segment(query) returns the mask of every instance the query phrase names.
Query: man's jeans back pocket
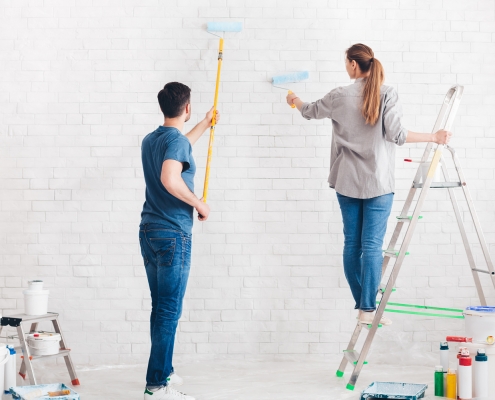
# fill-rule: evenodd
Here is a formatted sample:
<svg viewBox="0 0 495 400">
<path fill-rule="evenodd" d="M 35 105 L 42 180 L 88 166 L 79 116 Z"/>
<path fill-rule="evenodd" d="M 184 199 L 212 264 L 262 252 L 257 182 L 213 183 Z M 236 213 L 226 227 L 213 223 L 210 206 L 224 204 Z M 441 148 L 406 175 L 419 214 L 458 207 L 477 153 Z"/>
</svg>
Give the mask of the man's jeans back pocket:
<svg viewBox="0 0 495 400">
<path fill-rule="evenodd" d="M 157 266 L 170 266 L 172 263 L 174 258 L 176 243 L 176 238 L 150 238 L 150 244 L 153 250 L 157 256 Z"/>
</svg>

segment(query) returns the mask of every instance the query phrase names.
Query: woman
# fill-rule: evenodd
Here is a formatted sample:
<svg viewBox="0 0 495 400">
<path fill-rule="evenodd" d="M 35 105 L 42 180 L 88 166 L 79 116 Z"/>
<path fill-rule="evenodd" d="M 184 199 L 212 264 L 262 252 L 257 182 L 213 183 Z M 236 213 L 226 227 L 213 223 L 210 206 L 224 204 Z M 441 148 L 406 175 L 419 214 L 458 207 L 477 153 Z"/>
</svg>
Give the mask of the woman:
<svg viewBox="0 0 495 400">
<path fill-rule="evenodd" d="M 371 48 L 363 44 L 355 44 L 346 51 L 345 66 L 350 78 L 355 79 L 355 83 L 348 86 L 336 88 L 319 100 L 312 103 L 305 103 L 293 92 L 286 97 L 289 105 L 294 104 L 305 119 L 316 119 L 331 118 L 333 127 L 329 183 L 336 191 L 342 215 L 344 228 L 344 248 L 343 255 L 344 271 L 359 313 L 358 318 L 360 322 L 367 324 L 373 322 L 376 306 L 376 297 L 381 278 L 381 268 L 383 260 L 382 247 L 388 219 L 392 206 L 394 191 L 394 178 L 395 146 L 406 143 L 433 142 L 440 144 L 447 144 L 452 133 L 442 130 L 432 134 L 410 132 L 401 125 L 402 112 L 397 93 L 392 87 L 384 85 L 384 70 L 381 63 L 375 57 Z M 380 324 L 388 325 L 392 323 L 388 318 L 382 317 Z"/>
</svg>

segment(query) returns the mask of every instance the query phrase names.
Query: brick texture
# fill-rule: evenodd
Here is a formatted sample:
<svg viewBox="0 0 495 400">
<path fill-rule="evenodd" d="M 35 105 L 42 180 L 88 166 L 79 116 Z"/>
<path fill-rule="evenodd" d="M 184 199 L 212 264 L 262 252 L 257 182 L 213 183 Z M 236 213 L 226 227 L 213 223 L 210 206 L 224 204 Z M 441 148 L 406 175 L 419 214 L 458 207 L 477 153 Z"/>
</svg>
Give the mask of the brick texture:
<svg viewBox="0 0 495 400">
<path fill-rule="evenodd" d="M 216 131 L 209 200 L 212 210 L 210 222 L 195 225 L 193 267 L 175 350 L 182 356 L 280 357 L 337 354 L 347 343 L 355 322 L 351 296 L 342 271 L 342 223 L 334 191 L 327 187 L 331 131 L 330 121 L 307 121 L 284 103 L 285 91 L 271 87 L 271 76 L 308 69 L 310 80 L 289 87 L 305 100 L 315 100 L 337 86 L 350 84 L 344 68 L 344 50 L 357 41 L 370 45 L 385 68 L 387 83 L 397 88 L 404 110 L 403 125 L 414 131 L 430 132 L 446 90 L 454 83 L 465 84 L 465 94 L 455 122 L 453 145 L 461 158 L 491 253 L 495 257 L 495 113 L 495 3 L 490 0 L 378 0 L 372 2 L 355 0 L 0 0 L 0 301 L 3 315 L 23 310 L 22 290 L 31 278 L 42 278 L 51 292 L 50 309 L 60 312 L 77 363 L 121 363 L 146 361 L 149 347 L 148 322 L 150 299 L 138 245 L 137 232 L 144 195 L 139 142 L 162 121 L 155 95 L 165 82 L 178 80 L 191 86 L 194 115 L 187 127 L 192 127 L 212 105 L 218 40 L 204 31 L 208 20 L 233 20 L 244 22 L 243 32 L 226 35 L 220 102 L 222 120 Z M 427 305 L 461 307 L 478 303 L 447 192 L 432 191 L 398 282 L 394 299 Z M 438 342 L 448 334 L 462 333 L 462 322 L 394 315 L 394 325 L 380 332 L 374 349 L 436 351 Z M 395 215 L 400 210 L 415 172 L 412 165 L 401 162 L 404 157 L 419 157 L 424 145 L 407 145 L 397 150 Z M 197 194 L 201 194 L 207 144 L 206 136 L 193 149 L 199 168 L 196 180 Z M 476 237 L 464 202 L 460 202 L 471 241 Z M 495 305 L 495 292 L 487 279 L 483 280 L 491 302 Z M 479 246 L 475 246 L 475 257 L 483 265 Z"/>
</svg>

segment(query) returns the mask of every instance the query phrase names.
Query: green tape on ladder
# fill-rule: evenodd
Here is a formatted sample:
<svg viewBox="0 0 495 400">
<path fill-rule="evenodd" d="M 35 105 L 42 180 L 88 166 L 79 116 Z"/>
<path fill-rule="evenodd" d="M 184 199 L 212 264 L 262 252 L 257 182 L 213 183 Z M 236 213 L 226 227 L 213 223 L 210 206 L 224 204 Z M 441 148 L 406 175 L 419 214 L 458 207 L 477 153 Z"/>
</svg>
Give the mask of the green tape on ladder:
<svg viewBox="0 0 495 400">
<path fill-rule="evenodd" d="M 387 288 L 380 288 L 379 291 L 383 293 L 385 293 L 385 289 Z M 392 292 L 395 292 L 396 290 L 396 288 L 392 288 Z"/>
<path fill-rule="evenodd" d="M 434 313 L 421 312 L 415 311 L 403 310 L 392 308 L 387 308 L 388 306 L 392 306 L 408 308 L 414 308 L 427 310 L 442 311 L 447 313 L 462 314 L 464 310 L 458 309 L 438 307 L 411 304 L 388 302 L 385 311 L 390 312 L 406 314 L 415 315 L 438 317 L 458 319 L 464 319 L 464 315 L 454 315 Z M 381 303 L 377 300 L 377 304 Z"/>
<path fill-rule="evenodd" d="M 365 361 L 364 360 L 363 365 L 367 365 L 368 363 L 369 362 Z M 352 364 L 356 365 L 357 363 L 357 361 L 356 361 Z"/>
<path fill-rule="evenodd" d="M 397 256 L 399 255 L 399 252 L 398 251 L 383 249 L 382 251 L 386 253 L 391 254 Z M 405 255 L 409 255 L 411 253 L 407 252 L 406 251 Z"/>
<path fill-rule="evenodd" d="M 407 219 L 412 220 L 412 216 L 408 216 L 404 217 L 396 216 L 397 219 Z M 421 219 L 423 219 L 423 216 L 419 215 L 421 216 L 418 216 L 418 220 Z"/>
<path fill-rule="evenodd" d="M 450 318 L 457 319 L 464 319 L 463 315 L 458 316 L 456 315 L 451 315 L 432 313 L 418 312 L 403 310 L 391 309 L 385 308 L 385 311 L 388 312 L 400 313 L 404 314 L 417 315 L 427 316 L 436 317 Z"/>
<path fill-rule="evenodd" d="M 353 391 L 355 387 L 354 385 L 348 384 L 346 385 L 346 389 Z"/>
<path fill-rule="evenodd" d="M 390 302 L 386 304 L 395 306 L 413 308 L 419 308 L 424 309 L 437 310 L 449 312 L 460 313 L 464 312 L 464 310 L 460 309 L 446 308 L 430 306 L 401 303 Z"/>
<path fill-rule="evenodd" d="M 343 371 L 337 370 L 336 375 L 338 377 L 343 377 L 344 373 Z"/>
</svg>

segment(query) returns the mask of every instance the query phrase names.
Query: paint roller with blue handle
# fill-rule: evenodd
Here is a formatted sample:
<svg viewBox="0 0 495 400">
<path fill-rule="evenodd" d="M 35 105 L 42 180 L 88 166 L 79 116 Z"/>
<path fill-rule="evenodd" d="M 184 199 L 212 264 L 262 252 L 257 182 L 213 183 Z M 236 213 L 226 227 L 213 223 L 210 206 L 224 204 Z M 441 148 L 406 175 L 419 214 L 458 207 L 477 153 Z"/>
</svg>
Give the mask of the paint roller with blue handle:
<svg viewBox="0 0 495 400">
<path fill-rule="evenodd" d="M 294 93 L 289 89 L 285 87 L 279 86 L 288 83 L 293 83 L 308 79 L 309 77 L 309 71 L 301 71 L 285 75 L 274 76 L 272 79 L 272 84 L 273 86 L 281 89 L 288 90 L 288 94 Z M 294 108 L 296 107 L 293 103 L 290 107 Z"/>
<path fill-rule="evenodd" d="M 242 22 L 227 21 L 225 22 L 207 22 L 207 32 L 219 37 L 219 44 L 218 63 L 216 81 L 213 110 L 213 115 L 210 130 L 210 136 L 208 150 L 204 184 L 203 195 L 202 201 L 206 203 L 207 200 L 209 181 L 211 160 L 212 156 L 212 150 L 214 138 L 214 134 L 216 123 L 216 114 L 218 99 L 221 69 L 223 58 L 223 47 L 224 41 L 223 37 L 214 33 L 215 32 L 240 32 L 242 29 Z"/>
</svg>

